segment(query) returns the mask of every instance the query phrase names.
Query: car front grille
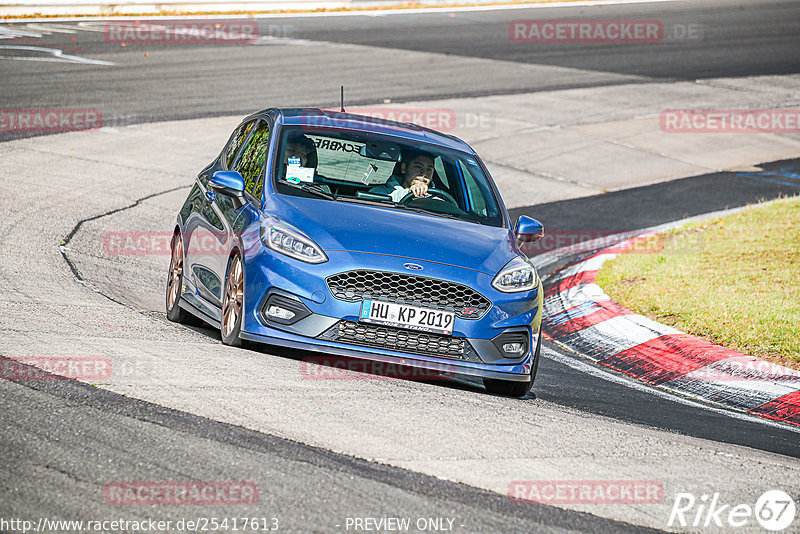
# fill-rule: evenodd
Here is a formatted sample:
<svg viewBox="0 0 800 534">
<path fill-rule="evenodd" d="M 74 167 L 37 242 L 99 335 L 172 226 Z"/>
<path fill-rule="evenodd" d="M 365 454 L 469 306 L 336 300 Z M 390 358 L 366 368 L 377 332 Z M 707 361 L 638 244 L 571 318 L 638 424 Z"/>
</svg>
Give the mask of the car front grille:
<svg viewBox="0 0 800 534">
<path fill-rule="evenodd" d="M 354 270 L 330 276 L 326 280 L 328 287 L 335 298 L 343 301 L 354 302 L 366 299 L 373 299 L 454 312 L 460 319 L 477 319 L 483 316 L 491 306 L 491 302 L 478 292 L 462 284 L 431 278 L 406 274 L 380 271 Z"/>
<path fill-rule="evenodd" d="M 413 331 L 391 327 L 360 323 L 352 321 L 342 320 L 324 333 L 320 337 L 344 343 L 381 348 L 402 352 L 453 359 L 472 359 L 471 355 L 472 349 L 468 342 L 463 338 Z"/>
</svg>

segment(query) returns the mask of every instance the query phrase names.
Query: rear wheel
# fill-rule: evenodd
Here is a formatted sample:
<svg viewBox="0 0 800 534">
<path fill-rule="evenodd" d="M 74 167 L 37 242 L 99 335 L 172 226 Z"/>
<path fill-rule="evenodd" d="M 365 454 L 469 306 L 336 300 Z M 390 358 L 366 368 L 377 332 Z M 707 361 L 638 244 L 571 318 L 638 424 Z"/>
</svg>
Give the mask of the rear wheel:
<svg viewBox="0 0 800 534">
<path fill-rule="evenodd" d="M 224 344 L 238 347 L 242 347 L 242 341 L 240 337 L 243 308 L 244 276 L 243 271 L 243 265 L 240 257 L 237 253 L 231 259 L 226 280 L 223 302 L 221 326 L 220 328 L 222 340 Z"/>
<path fill-rule="evenodd" d="M 180 297 L 183 283 L 183 270 L 184 262 L 182 237 L 180 233 L 176 232 L 173 237 L 171 258 L 166 287 L 166 316 L 169 321 L 185 324 L 191 323 L 191 314 L 179 306 Z"/>
<path fill-rule="evenodd" d="M 484 378 L 483 381 L 485 388 L 488 392 L 493 394 L 511 397 L 523 397 L 529 393 L 538 371 L 541 347 L 541 340 L 542 336 L 540 331 L 532 364 L 530 379 L 522 382 L 491 379 Z"/>
</svg>

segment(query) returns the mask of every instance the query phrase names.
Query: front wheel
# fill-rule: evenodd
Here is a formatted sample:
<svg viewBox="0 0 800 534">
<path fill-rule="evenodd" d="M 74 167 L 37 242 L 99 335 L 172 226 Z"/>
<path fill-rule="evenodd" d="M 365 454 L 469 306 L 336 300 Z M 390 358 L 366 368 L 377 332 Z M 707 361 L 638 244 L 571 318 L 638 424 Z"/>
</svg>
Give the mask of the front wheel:
<svg viewBox="0 0 800 534">
<path fill-rule="evenodd" d="M 541 341 L 542 335 L 540 331 L 532 364 L 530 379 L 523 382 L 501 380 L 484 378 L 483 381 L 486 391 L 492 394 L 511 397 L 523 397 L 530 392 L 538 370 L 541 348 Z"/>
<path fill-rule="evenodd" d="M 182 237 L 180 233 L 176 232 L 173 237 L 172 242 L 172 249 L 170 266 L 168 274 L 166 290 L 166 316 L 169 321 L 185 324 L 191 323 L 191 314 L 185 310 L 181 308 L 179 304 L 183 281 L 183 275 L 184 261 Z"/>
<path fill-rule="evenodd" d="M 226 280 L 223 302 L 221 326 L 220 328 L 222 341 L 226 345 L 238 347 L 242 347 L 242 341 L 240 337 L 243 308 L 244 280 L 243 265 L 240 256 L 236 254 L 231 259 Z"/>
</svg>

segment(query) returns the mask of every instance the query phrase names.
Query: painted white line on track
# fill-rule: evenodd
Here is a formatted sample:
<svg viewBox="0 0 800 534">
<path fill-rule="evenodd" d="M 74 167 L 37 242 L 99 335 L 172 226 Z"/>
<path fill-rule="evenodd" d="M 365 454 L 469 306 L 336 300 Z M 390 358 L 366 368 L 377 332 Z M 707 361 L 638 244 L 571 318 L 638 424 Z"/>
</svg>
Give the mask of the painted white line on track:
<svg viewBox="0 0 800 534">
<path fill-rule="evenodd" d="M 12 56 L 0 55 L 0 60 L 36 61 L 43 62 L 60 62 L 97 65 L 115 65 L 111 62 L 91 59 L 65 54 L 60 49 L 29 46 L 0 45 L 0 50 L 19 50 L 45 53 L 50 55 L 50 57 Z"/>
<path fill-rule="evenodd" d="M 313 41 L 305 39 L 298 39 L 270 36 L 267 35 L 261 36 L 256 40 L 248 44 L 257 46 L 272 45 L 298 45 L 303 46 L 324 44 L 324 41 Z M 329 43 L 333 45 L 338 43 Z"/>
<path fill-rule="evenodd" d="M 39 24 L 34 23 L 26 25 L 27 28 L 37 30 L 47 34 L 54 33 L 58 33 L 73 34 L 77 33 L 78 29 L 74 29 L 66 27 L 63 27 L 57 24 Z"/>
<path fill-rule="evenodd" d="M 30 32 L 22 30 L 13 29 L 5 27 L 0 27 L 0 39 L 12 39 L 21 37 L 30 38 L 41 38 L 43 35 L 39 33 Z"/>
<path fill-rule="evenodd" d="M 94 23 L 80 22 L 76 25 L 79 30 L 91 31 L 92 32 L 101 33 L 105 32 L 105 21 L 100 27 L 100 24 L 96 22 Z"/>
<path fill-rule="evenodd" d="M 776 422 L 730 408 L 721 408 L 689 398 L 684 392 L 668 390 L 658 386 L 652 386 L 600 369 L 589 363 L 573 357 L 564 355 L 554 350 L 543 346 L 542 355 L 552 360 L 565 365 L 583 373 L 639 391 L 646 392 L 663 399 L 706 410 L 722 415 L 753 423 L 758 423 L 773 427 L 792 431 L 800 434 L 800 427 Z"/>
</svg>

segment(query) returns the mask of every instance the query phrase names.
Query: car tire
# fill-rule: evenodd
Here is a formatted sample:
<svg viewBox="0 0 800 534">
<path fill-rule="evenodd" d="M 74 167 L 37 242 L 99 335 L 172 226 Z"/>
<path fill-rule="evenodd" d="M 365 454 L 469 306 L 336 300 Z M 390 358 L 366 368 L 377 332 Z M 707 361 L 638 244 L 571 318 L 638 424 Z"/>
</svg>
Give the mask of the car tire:
<svg viewBox="0 0 800 534">
<path fill-rule="evenodd" d="M 171 243 L 171 260 L 167 278 L 166 291 L 166 316 L 169 321 L 184 324 L 193 324 L 193 316 L 179 305 L 180 298 L 183 281 L 183 272 L 184 260 L 182 237 L 180 232 L 176 232 L 173 236 Z"/>
<path fill-rule="evenodd" d="M 533 360 L 531 374 L 529 380 L 521 382 L 492 379 L 483 379 L 484 386 L 487 392 L 492 394 L 510 397 L 523 397 L 530 392 L 538 370 L 541 348 L 541 342 L 542 336 L 540 331 Z"/>
<path fill-rule="evenodd" d="M 242 347 L 243 345 L 240 335 L 243 312 L 244 278 L 244 267 L 239 253 L 234 253 L 230 260 L 224 288 L 222 314 L 220 325 L 220 331 L 223 344 L 236 347 Z"/>
</svg>

